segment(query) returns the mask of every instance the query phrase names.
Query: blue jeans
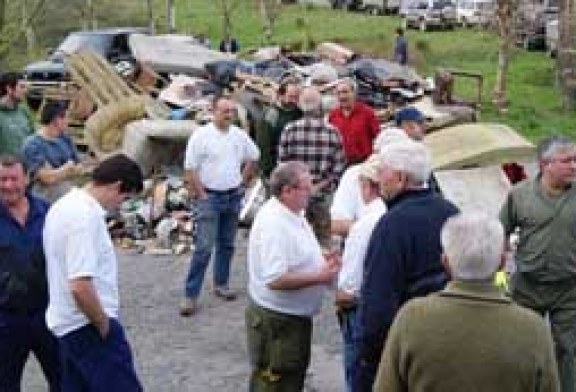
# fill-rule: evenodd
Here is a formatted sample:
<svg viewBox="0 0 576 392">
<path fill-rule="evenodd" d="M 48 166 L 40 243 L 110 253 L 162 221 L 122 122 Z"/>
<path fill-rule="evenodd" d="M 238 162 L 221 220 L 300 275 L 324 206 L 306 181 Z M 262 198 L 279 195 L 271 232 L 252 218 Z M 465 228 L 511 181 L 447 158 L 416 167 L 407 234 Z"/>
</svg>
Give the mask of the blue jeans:
<svg viewBox="0 0 576 392">
<path fill-rule="evenodd" d="M 30 352 L 34 353 L 40 365 L 45 376 L 51 392 L 60 391 L 60 366 L 57 340 L 48 329 L 45 322 L 44 311 L 40 311 L 29 315 L 0 311 L 0 392 L 19 392 L 21 388 L 21 383 L 23 371 Z"/>
<path fill-rule="evenodd" d="M 343 341 L 343 357 L 346 387 L 346 391 L 349 392 L 353 390 L 352 388 L 354 376 L 356 353 L 356 347 L 355 340 L 357 336 L 357 330 L 358 326 L 357 313 L 355 308 L 352 309 L 340 310 L 339 309 L 337 314 Z"/>
<path fill-rule="evenodd" d="M 205 273 L 214 249 L 214 257 L 213 278 L 215 287 L 227 287 L 229 278 L 230 265 L 234 250 L 234 245 L 238 222 L 238 218 L 244 193 L 242 187 L 228 192 L 209 192 L 206 200 L 197 200 L 197 234 L 195 246 L 192 256 L 190 266 L 185 285 L 185 295 L 189 298 L 197 298 L 201 290 Z"/>
<path fill-rule="evenodd" d="M 108 335 L 103 339 L 96 327 L 91 324 L 86 325 L 59 338 L 63 373 L 62 380 L 62 392 L 76 392 L 80 391 L 93 392 L 141 392 L 143 389 L 135 373 L 131 350 L 126 338 L 122 327 L 116 319 L 110 319 L 110 329 Z"/>
</svg>

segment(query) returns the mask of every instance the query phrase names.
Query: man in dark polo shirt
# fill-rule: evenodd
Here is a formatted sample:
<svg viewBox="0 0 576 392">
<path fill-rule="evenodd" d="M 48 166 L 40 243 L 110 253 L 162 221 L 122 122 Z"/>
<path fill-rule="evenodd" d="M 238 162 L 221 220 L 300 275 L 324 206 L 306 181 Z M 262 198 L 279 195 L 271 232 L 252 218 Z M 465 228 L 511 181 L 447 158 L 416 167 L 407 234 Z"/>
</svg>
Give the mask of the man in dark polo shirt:
<svg viewBox="0 0 576 392">
<path fill-rule="evenodd" d="M 380 124 L 372 108 L 356 99 L 356 85 L 353 79 L 343 79 L 337 84 L 336 89 L 337 97 L 339 106 L 330 112 L 328 119 L 331 124 L 338 129 L 342 139 L 346 160 L 348 165 L 359 163 L 364 161 L 371 155 L 373 147 L 373 142 L 380 131 Z"/>
<path fill-rule="evenodd" d="M 562 392 L 576 391 L 575 383 L 576 361 L 576 187 L 574 183 L 576 176 L 576 144 L 571 140 L 562 136 L 555 136 L 545 140 L 538 146 L 537 155 L 540 172 L 536 178 L 521 182 L 512 189 L 500 212 L 500 219 L 508 236 L 518 230 L 519 237 L 515 259 L 517 269 L 511 280 L 512 298 L 519 304 L 532 309 L 544 316 L 548 316 L 555 345 Z"/>
<path fill-rule="evenodd" d="M 45 375 L 51 392 L 60 391 L 60 373 L 56 339 L 47 328 L 45 320 L 45 312 L 48 301 L 44 254 L 42 243 L 42 232 L 49 203 L 26 193 L 27 178 L 22 162 L 16 157 L 5 155 L 0 157 L 0 391 L 15 392 L 19 391 L 24 367 L 30 352 L 34 353 Z"/>
</svg>

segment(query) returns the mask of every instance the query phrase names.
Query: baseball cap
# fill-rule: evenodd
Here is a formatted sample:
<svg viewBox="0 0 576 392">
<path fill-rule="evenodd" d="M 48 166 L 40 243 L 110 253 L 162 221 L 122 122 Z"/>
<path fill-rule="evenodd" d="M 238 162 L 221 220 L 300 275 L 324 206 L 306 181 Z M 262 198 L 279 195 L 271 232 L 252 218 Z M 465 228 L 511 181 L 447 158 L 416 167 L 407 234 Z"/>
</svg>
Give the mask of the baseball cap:
<svg viewBox="0 0 576 392">
<path fill-rule="evenodd" d="M 405 121 L 414 121 L 421 122 L 425 120 L 424 114 L 417 109 L 413 107 L 407 107 L 398 111 L 395 116 L 395 121 L 397 126 L 399 126 Z"/>
</svg>

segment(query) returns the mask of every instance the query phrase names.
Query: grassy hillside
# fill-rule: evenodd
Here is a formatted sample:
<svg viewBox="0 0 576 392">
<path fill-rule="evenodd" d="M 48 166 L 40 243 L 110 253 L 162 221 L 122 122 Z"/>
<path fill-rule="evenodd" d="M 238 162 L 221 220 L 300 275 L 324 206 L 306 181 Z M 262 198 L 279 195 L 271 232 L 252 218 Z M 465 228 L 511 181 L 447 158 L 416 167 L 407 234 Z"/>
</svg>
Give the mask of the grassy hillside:
<svg viewBox="0 0 576 392">
<path fill-rule="evenodd" d="M 510 66 L 508 90 L 510 103 L 509 112 L 504 115 L 496 113 L 490 101 L 496 71 L 497 55 L 497 38 L 493 33 L 475 29 L 458 29 L 454 31 L 421 32 L 412 30 L 407 32 L 411 53 L 411 62 L 423 75 L 431 75 L 437 67 L 448 67 L 481 72 L 484 76 L 482 120 L 502 122 L 512 126 L 532 140 L 536 140 L 547 134 L 564 133 L 576 136 L 576 114 L 562 113 L 560 97 L 555 85 L 555 64 L 542 53 L 532 53 L 515 49 Z M 299 44 L 310 39 L 315 42 L 334 40 L 344 43 L 363 53 L 386 57 L 390 56 L 394 29 L 400 24 L 400 18 L 390 16 L 375 16 L 331 10 L 327 8 L 298 5 L 282 7 L 273 41 L 284 44 Z M 178 0 L 177 22 L 179 30 L 191 33 L 205 32 L 216 43 L 221 37 L 221 17 L 216 1 L 196 0 Z M 234 33 L 244 48 L 261 45 L 262 24 L 253 0 L 237 0 L 241 3 L 233 15 Z M 457 85 L 457 92 L 466 96 L 472 94 L 473 83 L 467 81 Z"/>
</svg>

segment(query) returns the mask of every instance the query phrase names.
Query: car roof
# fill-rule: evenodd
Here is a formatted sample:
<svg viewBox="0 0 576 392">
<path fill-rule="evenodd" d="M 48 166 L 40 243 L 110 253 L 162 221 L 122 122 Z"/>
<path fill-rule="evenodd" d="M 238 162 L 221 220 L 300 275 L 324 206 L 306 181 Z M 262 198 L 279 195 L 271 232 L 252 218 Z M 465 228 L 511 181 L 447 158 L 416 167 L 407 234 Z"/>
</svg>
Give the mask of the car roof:
<svg viewBox="0 0 576 392">
<path fill-rule="evenodd" d="M 105 35 L 109 34 L 111 35 L 115 34 L 132 33 L 146 33 L 150 30 L 146 27 L 112 27 L 110 28 L 105 28 L 93 30 L 83 30 L 73 31 L 69 34 L 86 34 Z"/>
</svg>

